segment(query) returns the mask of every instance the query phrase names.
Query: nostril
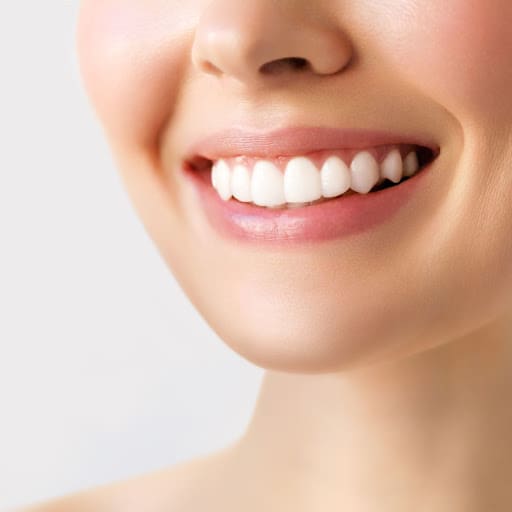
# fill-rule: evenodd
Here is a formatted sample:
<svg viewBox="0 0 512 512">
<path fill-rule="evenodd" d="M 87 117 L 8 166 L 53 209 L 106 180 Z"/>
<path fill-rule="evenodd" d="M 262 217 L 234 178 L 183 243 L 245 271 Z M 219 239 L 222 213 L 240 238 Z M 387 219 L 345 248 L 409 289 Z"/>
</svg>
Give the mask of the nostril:
<svg viewBox="0 0 512 512">
<path fill-rule="evenodd" d="M 200 62 L 198 66 L 203 72 L 214 75 L 218 75 L 222 74 L 222 71 L 216 66 L 211 62 L 207 60 L 205 60 Z"/>
<path fill-rule="evenodd" d="M 206 62 L 205 62 L 203 66 L 205 71 L 210 72 L 208 73 L 216 74 L 220 73 L 220 70 L 214 65 L 210 62 L 208 61 Z"/>
<path fill-rule="evenodd" d="M 297 57 L 289 57 L 275 60 L 267 63 L 261 66 L 260 71 L 263 74 L 276 74 L 283 71 L 290 69 L 295 70 L 301 70 L 305 69 L 309 67 L 309 63 L 306 59 Z"/>
</svg>

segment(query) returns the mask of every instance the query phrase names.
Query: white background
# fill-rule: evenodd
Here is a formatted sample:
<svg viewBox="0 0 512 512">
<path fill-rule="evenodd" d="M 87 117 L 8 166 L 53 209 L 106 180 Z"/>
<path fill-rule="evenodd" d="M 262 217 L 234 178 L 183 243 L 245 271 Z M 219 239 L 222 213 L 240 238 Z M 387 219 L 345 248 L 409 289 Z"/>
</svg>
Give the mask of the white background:
<svg viewBox="0 0 512 512">
<path fill-rule="evenodd" d="M 247 362 L 223 344 L 193 308 L 162 261 L 135 214 L 115 170 L 106 143 L 80 83 L 74 48 L 74 31 L 78 0 L 17 0 L 0 3 L 0 497 L 0 509 L 32 503 L 158 469 L 221 448 L 242 433 L 250 417 L 264 371 Z"/>
</svg>

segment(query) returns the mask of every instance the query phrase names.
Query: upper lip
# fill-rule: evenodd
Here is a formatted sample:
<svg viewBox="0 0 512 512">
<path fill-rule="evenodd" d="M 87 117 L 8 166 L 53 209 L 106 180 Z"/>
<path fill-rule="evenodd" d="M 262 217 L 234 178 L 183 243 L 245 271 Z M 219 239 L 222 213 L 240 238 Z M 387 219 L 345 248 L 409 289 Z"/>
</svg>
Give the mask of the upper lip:
<svg viewBox="0 0 512 512">
<path fill-rule="evenodd" d="M 223 130 L 202 138 L 191 145 L 186 153 L 186 159 L 190 160 L 199 157 L 214 160 L 238 156 L 245 156 L 263 158 L 275 158 L 281 156 L 289 156 L 302 155 L 319 151 L 341 149 L 359 149 L 388 144 L 412 144 L 429 148 L 435 152 L 439 148 L 429 137 L 385 131 L 337 128 L 316 126 L 317 127 L 300 126 L 282 128 L 277 130 L 264 132 L 247 130 L 235 128 Z"/>
</svg>

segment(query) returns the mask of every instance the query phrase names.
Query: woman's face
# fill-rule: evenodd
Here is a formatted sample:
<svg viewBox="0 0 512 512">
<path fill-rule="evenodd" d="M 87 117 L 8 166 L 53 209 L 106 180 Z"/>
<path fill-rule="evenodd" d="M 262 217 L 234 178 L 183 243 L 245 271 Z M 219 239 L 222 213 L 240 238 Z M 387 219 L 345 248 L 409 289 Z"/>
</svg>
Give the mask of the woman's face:
<svg viewBox="0 0 512 512">
<path fill-rule="evenodd" d="M 261 367 L 285 371 L 320 372 L 346 369 L 380 360 L 396 359 L 454 339 L 506 312 L 512 304 L 512 115 L 512 3 L 508 0 L 285 0 L 83 0 L 78 29 L 78 47 L 85 84 L 104 126 L 132 201 L 170 269 L 200 314 L 232 349 Z M 235 237 L 220 229 L 210 203 L 203 201 L 191 173 L 199 173 L 198 164 L 238 155 L 248 170 L 259 158 L 279 162 L 280 137 L 264 140 L 267 133 L 284 129 L 282 156 L 309 152 L 323 135 L 293 135 L 294 127 L 324 127 L 362 132 L 370 153 L 380 144 L 370 132 L 387 132 L 386 144 L 420 143 L 434 150 L 435 160 L 408 183 L 416 189 L 385 221 L 365 223 L 366 228 L 323 239 L 276 235 Z M 261 134 L 261 139 L 232 131 L 232 146 L 220 145 L 221 137 L 202 153 L 201 140 L 234 129 Z M 361 140 L 340 137 L 339 148 L 329 139 L 331 153 L 363 150 Z M 397 187 L 376 192 L 390 203 L 407 180 Z M 304 207 L 302 220 L 312 213 L 313 205 Z M 325 154 L 310 153 L 313 160 Z"/>
</svg>

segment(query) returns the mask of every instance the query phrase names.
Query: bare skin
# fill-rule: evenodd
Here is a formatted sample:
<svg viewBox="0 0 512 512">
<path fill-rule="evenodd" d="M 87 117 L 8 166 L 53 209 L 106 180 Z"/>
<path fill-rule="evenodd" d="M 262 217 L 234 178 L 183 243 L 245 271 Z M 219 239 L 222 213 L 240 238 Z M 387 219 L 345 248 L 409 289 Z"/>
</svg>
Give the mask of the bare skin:
<svg viewBox="0 0 512 512">
<path fill-rule="evenodd" d="M 245 4 L 237 0 L 83 0 L 77 40 L 86 87 L 106 132 L 133 203 L 152 238 L 193 304 L 216 332 L 232 349 L 267 371 L 256 408 L 245 434 L 224 450 L 152 474 L 76 494 L 26 512 L 143 510 L 151 512 L 242 511 L 349 512 L 509 512 L 512 508 L 512 410 L 509 404 L 512 383 L 512 66 L 511 3 L 507 0 L 325 0 L 313 3 L 306 0 L 261 0 Z M 429 184 L 389 222 L 362 236 L 285 251 L 233 242 L 213 229 L 180 169 L 189 142 L 235 125 L 273 131 L 277 126 L 316 125 L 387 130 L 432 138 L 441 149 Z M 300 70 L 289 65 L 291 56 L 309 63 Z"/>
<path fill-rule="evenodd" d="M 255 412 L 245 434 L 224 450 L 140 477 L 90 490 L 28 509 L 24 512 L 103 511 L 193 512 L 206 509 L 210 511 L 284 511 L 342 510 L 394 512 L 417 510 L 444 512 L 508 512 L 512 505 L 512 413 L 508 392 L 512 385 L 511 321 L 508 317 L 452 343 L 403 360 L 340 376 L 326 374 L 322 377 L 267 372 Z"/>
<path fill-rule="evenodd" d="M 210 508 L 213 503 L 219 502 L 215 487 L 211 484 L 220 480 L 230 456 L 230 447 L 216 453 L 184 462 L 168 468 L 140 476 L 72 494 L 40 504 L 21 509 L 19 512 L 89 512 L 96 511 L 100 512 L 119 511 L 133 512 L 142 510 L 153 512 L 197 510 L 197 506 Z"/>
</svg>

